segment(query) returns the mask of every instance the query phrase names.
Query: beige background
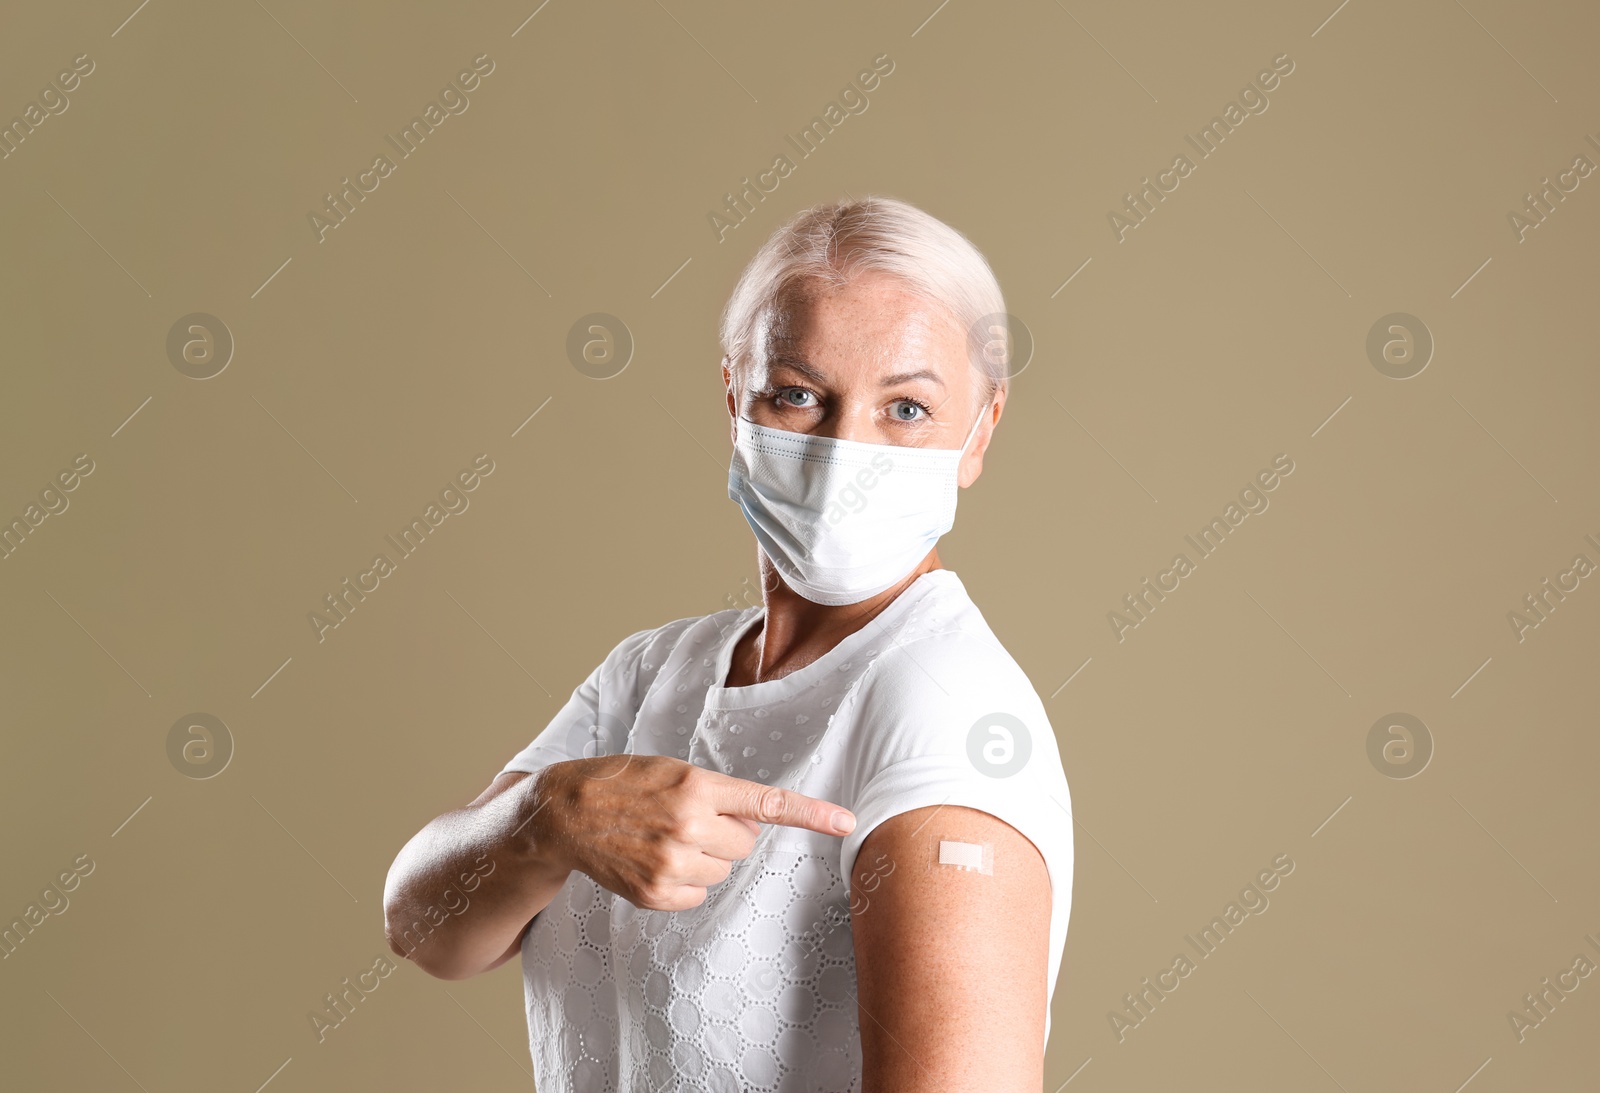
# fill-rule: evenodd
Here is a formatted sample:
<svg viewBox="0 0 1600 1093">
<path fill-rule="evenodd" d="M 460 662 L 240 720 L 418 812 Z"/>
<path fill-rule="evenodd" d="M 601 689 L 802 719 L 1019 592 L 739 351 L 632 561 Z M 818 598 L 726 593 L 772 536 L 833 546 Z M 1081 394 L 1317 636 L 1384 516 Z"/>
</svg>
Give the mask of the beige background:
<svg viewBox="0 0 1600 1093">
<path fill-rule="evenodd" d="M 1506 616 L 1600 538 L 1594 315 L 1600 176 L 1583 182 L 1520 242 L 1507 216 L 1600 138 L 1596 11 L 1581 3 L 1064 4 L 605 5 L 214 3 L 14 5 L 0 39 L 0 119 L 14 117 L 82 53 L 95 70 L 0 166 L 1 515 L 10 522 L 81 452 L 96 468 L 0 567 L 4 739 L 0 918 L 16 918 L 80 854 L 96 868 L 0 968 L 7 1088 L 129 1090 L 529 1089 L 518 968 L 447 985 L 404 965 L 319 1043 L 306 1014 L 382 954 L 381 885 L 396 850 L 429 817 L 472 798 L 618 639 L 640 628 L 721 609 L 755 570 L 751 536 L 725 492 L 728 445 L 714 322 L 737 274 L 766 233 L 806 204 L 874 191 L 906 198 L 970 235 L 1039 345 L 942 552 L 1048 703 L 1074 795 L 1078 855 L 1071 928 L 1054 1005 L 1046 1089 L 1516 1090 L 1593 1084 L 1600 979 L 1588 978 L 1519 1043 L 1506 1014 L 1600 939 L 1595 724 L 1600 578 L 1590 576 L 1520 642 Z M 447 122 L 319 244 L 307 216 L 480 53 L 496 68 Z M 482 452 L 497 468 L 421 549 L 320 643 L 307 617 Z M 1296 468 L 1227 542 L 1120 643 L 1106 618 L 1281 452 Z M 720 244 L 706 217 L 882 52 L 896 67 L 853 115 Z M 1297 866 L 1254 916 L 1119 1043 L 1107 1018 L 1280 853 Z M 567 360 L 568 327 L 596 310 L 622 319 L 638 344 L 624 373 L 594 381 Z M 195 311 L 225 322 L 237 347 L 220 375 L 195 381 L 167 359 L 168 329 Z M 1421 374 L 1392 380 L 1367 358 L 1368 330 L 1393 311 L 1416 316 L 1438 344 Z M 1368 729 L 1397 711 L 1422 719 L 1435 750 L 1420 775 L 1393 779 L 1367 758 Z M 167 758 L 168 730 L 195 711 L 222 719 L 235 749 L 221 774 L 197 780 Z M 1282 53 L 1296 68 L 1209 159 L 1184 143 Z M 1120 244 L 1107 213 L 1186 150 L 1197 169 Z"/>
</svg>

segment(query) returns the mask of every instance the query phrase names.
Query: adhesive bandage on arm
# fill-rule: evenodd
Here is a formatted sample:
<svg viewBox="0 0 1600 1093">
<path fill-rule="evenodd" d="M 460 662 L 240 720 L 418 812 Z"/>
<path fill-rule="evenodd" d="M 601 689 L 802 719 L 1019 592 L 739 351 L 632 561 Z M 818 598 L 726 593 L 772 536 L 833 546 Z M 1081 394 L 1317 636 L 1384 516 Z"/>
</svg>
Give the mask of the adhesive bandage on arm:
<svg viewBox="0 0 1600 1093">
<path fill-rule="evenodd" d="M 993 875 L 993 846 L 988 843 L 973 843 L 941 838 L 933 845 L 928 868 L 932 869 L 935 865 L 955 868 L 983 875 Z"/>
</svg>

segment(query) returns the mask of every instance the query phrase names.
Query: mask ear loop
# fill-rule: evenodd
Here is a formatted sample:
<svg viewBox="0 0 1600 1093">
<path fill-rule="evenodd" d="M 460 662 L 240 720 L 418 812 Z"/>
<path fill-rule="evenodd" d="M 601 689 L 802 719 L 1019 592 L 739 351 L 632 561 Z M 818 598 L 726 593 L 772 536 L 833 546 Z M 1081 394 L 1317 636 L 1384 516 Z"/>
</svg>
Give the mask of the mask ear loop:
<svg viewBox="0 0 1600 1093">
<path fill-rule="evenodd" d="M 959 450 L 964 456 L 986 414 L 993 405 L 992 397 L 982 407 L 970 430 L 965 441 Z"/>
</svg>

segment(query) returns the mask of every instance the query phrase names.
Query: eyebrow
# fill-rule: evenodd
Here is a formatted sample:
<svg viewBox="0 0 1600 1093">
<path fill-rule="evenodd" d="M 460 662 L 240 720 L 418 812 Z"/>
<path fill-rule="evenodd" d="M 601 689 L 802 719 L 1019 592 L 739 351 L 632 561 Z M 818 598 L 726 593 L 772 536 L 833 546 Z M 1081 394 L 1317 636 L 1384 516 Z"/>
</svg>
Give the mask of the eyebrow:
<svg viewBox="0 0 1600 1093">
<path fill-rule="evenodd" d="M 926 369 L 892 374 L 883 378 L 881 386 L 888 387 L 921 379 L 931 381 L 944 389 L 945 384 L 936 372 Z M 779 355 L 770 359 L 770 365 L 788 367 L 819 383 L 826 383 L 827 377 L 819 370 L 797 358 Z"/>
</svg>

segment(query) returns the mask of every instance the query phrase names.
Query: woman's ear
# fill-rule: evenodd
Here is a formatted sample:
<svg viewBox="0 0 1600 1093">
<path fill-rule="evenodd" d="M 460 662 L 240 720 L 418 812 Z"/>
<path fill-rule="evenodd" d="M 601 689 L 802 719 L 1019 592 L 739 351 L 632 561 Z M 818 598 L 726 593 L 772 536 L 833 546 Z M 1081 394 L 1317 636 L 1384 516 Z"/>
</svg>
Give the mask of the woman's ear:
<svg viewBox="0 0 1600 1093">
<path fill-rule="evenodd" d="M 981 413 L 971 447 L 961 462 L 958 471 L 958 485 L 963 488 L 972 485 L 982 473 L 983 459 L 1003 411 L 1006 394 L 1003 384 L 993 395 L 990 402 Z"/>
<path fill-rule="evenodd" d="M 731 358 L 725 354 L 722 360 L 722 371 L 725 388 L 725 401 L 730 417 L 730 444 L 737 444 L 737 420 L 739 413 L 739 402 L 742 394 L 740 381 L 736 371 L 731 365 Z"/>
</svg>

